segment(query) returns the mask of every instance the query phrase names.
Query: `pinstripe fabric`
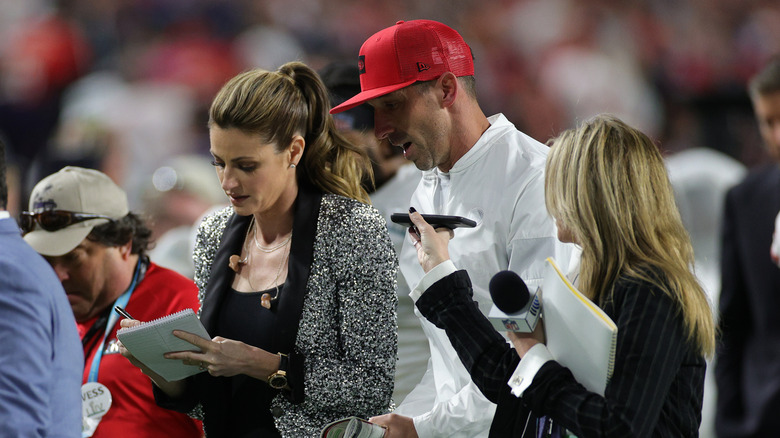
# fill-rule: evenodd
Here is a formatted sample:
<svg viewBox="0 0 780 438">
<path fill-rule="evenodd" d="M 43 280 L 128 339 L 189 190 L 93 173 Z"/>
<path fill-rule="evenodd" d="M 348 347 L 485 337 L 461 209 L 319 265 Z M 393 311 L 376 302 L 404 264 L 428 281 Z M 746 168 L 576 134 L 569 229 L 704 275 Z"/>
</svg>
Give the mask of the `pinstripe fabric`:
<svg viewBox="0 0 780 438">
<path fill-rule="evenodd" d="M 616 285 L 613 299 L 602 307 L 618 326 L 618 334 L 615 369 L 604 396 L 589 392 L 576 382 L 569 371 L 556 362 L 549 362 L 542 367 L 521 399 L 512 396 L 506 383 L 520 360 L 514 351 L 482 315 L 471 298 L 470 282 L 465 271 L 459 271 L 442 279 L 427 290 L 417 302 L 418 308 L 425 317 L 445 331 L 473 379 L 488 399 L 497 403 L 498 407 L 491 429 L 491 436 L 520 436 L 530 409 L 535 415 L 547 415 L 580 437 L 625 437 L 629 436 L 676 437 L 696 437 L 700 423 L 705 367 L 704 358 L 687 342 L 682 320 L 676 304 L 653 285 L 623 278 Z M 532 431 L 527 431 L 525 436 L 531 436 Z"/>
</svg>

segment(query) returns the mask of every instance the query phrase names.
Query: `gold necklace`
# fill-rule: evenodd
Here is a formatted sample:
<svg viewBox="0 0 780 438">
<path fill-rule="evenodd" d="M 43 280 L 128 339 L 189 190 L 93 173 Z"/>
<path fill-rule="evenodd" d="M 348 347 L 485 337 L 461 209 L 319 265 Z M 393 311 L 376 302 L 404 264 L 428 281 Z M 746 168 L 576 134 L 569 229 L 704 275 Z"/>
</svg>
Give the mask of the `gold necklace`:
<svg viewBox="0 0 780 438">
<path fill-rule="evenodd" d="M 272 247 L 265 247 L 259 244 L 257 237 L 257 227 L 255 227 L 253 239 L 256 246 L 259 250 L 265 253 L 270 253 L 274 252 L 283 247 L 291 240 L 292 234 L 292 230 L 288 237 L 284 241 L 277 245 Z"/>
<path fill-rule="evenodd" d="M 275 278 L 265 289 L 266 291 L 271 286 L 275 284 L 276 288 L 276 292 L 274 296 L 272 296 L 267 292 L 262 294 L 261 299 L 261 305 L 267 309 L 271 308 L 272 304 L 279 296 L 279 287 L 278 280 L 283 267 L 289 258 L 290 251 L 286 251 L 286 253 L 282 260 L 280 264 Z M 288 238 L 284 245 L 290 241 Z M 250 284 L 251 287 L 251 281 Z"/>
<path fill-rule="evenodd" d="M 256 239 L 257 231 L 255 224 L 255 220 L 253 216 L 246 234 L 243 249 L 246 253 L 243 259 L 236 255 L 231 255 L 229 259 L 229 267 L 237 273 L 239 273 L 243 265 L 251 265 L 251 251 L 248 246 L 249 242 L 249 236 L 253 226 L 255 226 L 254 242 L 258 249 L 266 253 L 271 253 L 287 245 L 291 241 L 292 235 L 292 231 L 288 238 L 280 244 L 270 249 L 261 247 Z M 279 287 L 278 280 L 282 270 L 290 255 L 290 251 L 287 251 L 284 257 L 283 256 L 274 279 L 264 290 L 268 290 L 271 286 L 276 285 L 276 292 L 274 296 L 264 292 L 261 296 L 261 305 L 269 310 L 273 303 L 279 296 Z M 253 291 L 257 291 L 251 280 L 251 273 L 248 273 L 246 278 L 249 285 Z"/>
</svg>

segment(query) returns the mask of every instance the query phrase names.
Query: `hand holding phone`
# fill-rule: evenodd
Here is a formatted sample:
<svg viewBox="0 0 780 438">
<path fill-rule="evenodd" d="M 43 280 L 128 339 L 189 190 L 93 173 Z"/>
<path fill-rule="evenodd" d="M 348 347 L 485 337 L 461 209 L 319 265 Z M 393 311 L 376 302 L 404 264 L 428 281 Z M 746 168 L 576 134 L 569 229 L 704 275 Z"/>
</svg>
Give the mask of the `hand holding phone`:
<svg viewBox="0 0 780 438">
<path fill-rule="evenodd" d="M 422 214 L 423 219 L 434 228 L 445 227 L 451 229 L 462 227 L 472 228 L 476 226 L 476 221 L 464 217 L 447 215 Z M 402 224 L 402 225 L 413 226 L 413 224 L 409 216 L 409 213 L 393 213 L 391 216 L 391 222 Z"/>
</svg>

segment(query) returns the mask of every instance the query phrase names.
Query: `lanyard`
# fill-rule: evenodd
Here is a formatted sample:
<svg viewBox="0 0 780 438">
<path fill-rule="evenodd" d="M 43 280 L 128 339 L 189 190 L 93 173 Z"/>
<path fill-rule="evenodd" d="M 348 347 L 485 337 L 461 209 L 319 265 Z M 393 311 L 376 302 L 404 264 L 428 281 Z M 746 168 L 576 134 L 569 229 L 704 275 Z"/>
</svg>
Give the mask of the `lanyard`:
<svg viewBox="0 0 780 438">
<path fill-rule="evenodd" d="M 101 362 L 106 340 L 120 316 L 115 312 L 111 311 L 110 312 L 102 340 L 98 346 L 91 364 L 88 382 L 97 382 L 100 362 Z M 112 310 L 114 306 L 126 307 L 127 304 L 133 292 L 146 270 L 146 264 L 143 257 L 139 257 L 138 263 L 136 267 L 132 281 L 126 292 L 123 293 L 114 303 L 111 307 Z"/>
</svg>

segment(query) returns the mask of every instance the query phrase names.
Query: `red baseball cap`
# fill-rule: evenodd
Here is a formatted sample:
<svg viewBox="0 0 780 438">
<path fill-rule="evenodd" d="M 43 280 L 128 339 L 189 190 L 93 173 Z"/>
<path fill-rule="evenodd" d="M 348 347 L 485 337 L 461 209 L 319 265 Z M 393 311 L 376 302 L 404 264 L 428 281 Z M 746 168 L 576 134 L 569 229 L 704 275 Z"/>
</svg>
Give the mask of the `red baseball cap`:
<svg viewBox="0 0 780 438">
<path fill-rule="evenodd" d="M 419 81 L 434 80 L 448 71 L 458 76 L 470 76 L 474 74 L 473 56 L 469 47 L 457 31 L 439 22 L 428 20 L 413 20 L 411 21 L 398 21 L 395 25 L 377 32 L 365 41 L 360 50 L 358 65 L 360 72 L 361 92 L 330 110 L 331 114 L 342 112 L 372 99 L 400 89 Z"/>
</svg>

